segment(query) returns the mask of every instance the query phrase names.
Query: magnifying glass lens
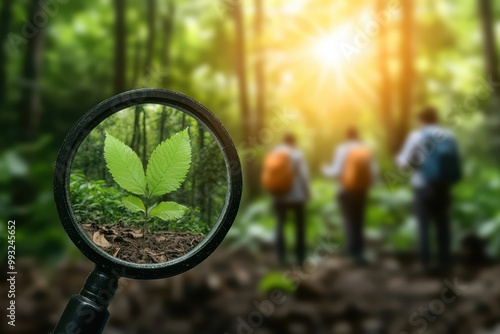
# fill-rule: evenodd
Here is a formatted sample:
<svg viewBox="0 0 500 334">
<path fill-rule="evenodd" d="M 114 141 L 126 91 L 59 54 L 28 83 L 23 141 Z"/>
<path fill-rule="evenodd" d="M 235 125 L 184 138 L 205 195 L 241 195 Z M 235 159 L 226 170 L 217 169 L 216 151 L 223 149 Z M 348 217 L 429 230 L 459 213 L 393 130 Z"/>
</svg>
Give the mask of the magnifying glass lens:
<svg viewBox="0 0 500 334">
<path fill-rule="evenodd" d="M 54 198 L 61 222 L 69 237 L 83 254 L 97 265 L 88 277 L 80 293 L 71 297 L 53 332 L 58 333 L 76 332 L 84 334 L 102 334 L 110 315 L 107 308 L 116 291 L 120 277 L 139 279 L 157 279 L 178 275 L 196 266 L 209 256 L 223 240 L 236 217 L 242 193 L 242 175 L 238 154 L 229 134 L 217 117 L 200 103 L 181 93 L 153 88 L 125 92 L 103 101 L 84 115 L 70 131 L 63 142 L 57 158 L 54 174 Z"/>
<path fill-rule="evenodd" d="M 91 243 L 106 256 L 138 264 L 162 263 L 172 261 L 187 254 L 205 239 L 215 227 L 226 201 L 228 189 L 228 179 L 226 163 L 218 141 L 208 128 L 186 112 L 164 104 L 140 104 L 119 111 L 113 114 L 90 131 L 77 150 L 71 166 L 69 189 L 72 215 L 87 243 Z"/>
</svg>

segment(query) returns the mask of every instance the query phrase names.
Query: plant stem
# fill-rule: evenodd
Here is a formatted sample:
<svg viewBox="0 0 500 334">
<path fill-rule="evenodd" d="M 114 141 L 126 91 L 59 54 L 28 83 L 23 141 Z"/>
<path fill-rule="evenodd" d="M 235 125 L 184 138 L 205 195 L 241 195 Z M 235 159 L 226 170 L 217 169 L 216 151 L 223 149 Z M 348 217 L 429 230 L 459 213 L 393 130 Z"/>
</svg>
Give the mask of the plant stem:
<svg viewBox="0 0 500 334">
<path fill-rule="evenodd" d="M 142 231 L 144 240 L 144 245 L 146 241 L 146 235 L 147 229 L 146 229 L 148 221 L 149 216 L 146 212 L 145 219 L 145 221 L 144 222 Z"/>
<path fill-rule="evenodd" d="M 151 199 L 151 195 L 148 191 L 148 194 L 146 198 L 146 206 L 145 219 L 143 225 L 142 231 L 144 240 L 144 246 L 146 242 L 146 240 L 147 226 L 149 218 L 149 212 Z"/>
</svg>

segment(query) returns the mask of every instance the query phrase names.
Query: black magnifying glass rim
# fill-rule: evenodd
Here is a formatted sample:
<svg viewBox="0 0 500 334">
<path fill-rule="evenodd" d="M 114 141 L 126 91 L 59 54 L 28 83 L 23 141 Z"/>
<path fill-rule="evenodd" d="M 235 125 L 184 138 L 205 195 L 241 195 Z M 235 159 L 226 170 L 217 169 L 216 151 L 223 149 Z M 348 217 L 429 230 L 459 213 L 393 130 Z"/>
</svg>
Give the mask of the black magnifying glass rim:
<svg viewBox="0 0 500 334">
<path fill-rule="evenodd" d="M 74 126 L 70 131 L 63 142 L 56 161 L 54 177 L 54 196 L 59 217 L 65 230 L 77 248 L 101 270 L 114 275 L 137 279 L 148 279 L 163 278 L 177 275 L 190 269 L 202 262 L 215 250 L 222 241 L 229 230 L 237 214 L 242 194 L 242 177 L 240 161 L 234 144 L 228 132 L 216 116 L 199 102 L 181 93 L 162 89 L 148 88 L 125 92 L 112 97 L 100 103 L 85 114 Z M 130 107 L 142 104 L 160 104 L 172 107 L 180 110 L 191 116 L 207 127 L 215 138 L 224 157 L 228 176 L 228 189 L 223 210 L 213 228 L 197 246 L 183 256 L 168 262 L 155 264 L 139 264 L 122 260 L 109 255 L 92 242 L 74 220 L 71 205 L 69 188 L 71 167 L 73 160 L 80 145 L 90 132 L 98 125 L 113 114 Z"/>
</svg>

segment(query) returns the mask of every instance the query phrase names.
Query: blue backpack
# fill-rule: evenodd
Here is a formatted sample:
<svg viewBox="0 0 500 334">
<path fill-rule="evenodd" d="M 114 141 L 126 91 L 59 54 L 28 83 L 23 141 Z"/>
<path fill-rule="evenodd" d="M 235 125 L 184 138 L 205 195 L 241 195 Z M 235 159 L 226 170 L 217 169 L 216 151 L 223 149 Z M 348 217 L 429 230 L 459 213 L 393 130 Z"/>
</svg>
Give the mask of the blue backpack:
<svg viewBox="0 0 500 334">
<path fill-rule="evenodd" d="M 459 181 L 462 177 L 460 157 L 457 143 L 453 136 L 447 134 L 438 138 L 429 131 L 424 133 L 424 141 L 432 146 L 429 154 L 425 159 L 419 169 L 421 174 L 425 180 L 433 184 L 453 184 Z"/>
</svg>

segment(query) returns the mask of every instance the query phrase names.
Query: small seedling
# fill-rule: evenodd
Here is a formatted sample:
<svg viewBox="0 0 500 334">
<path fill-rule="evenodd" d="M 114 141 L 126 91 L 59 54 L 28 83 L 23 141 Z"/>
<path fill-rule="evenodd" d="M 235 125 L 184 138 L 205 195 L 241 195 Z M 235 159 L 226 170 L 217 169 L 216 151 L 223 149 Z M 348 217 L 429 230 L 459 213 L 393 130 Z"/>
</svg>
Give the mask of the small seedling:
<svg viewBox="0 0 500 334">
<path fill-rule="evenodd" d="M 113 178 L 120 187 L 133 194 L 126 197 L 122 200 L 123 205 L 132 212 L 142 212 L 144 216 L 143 234 L 145 233 L 149 217 L 157 217 L 165 221 L 180 219 L 189 209 L 183 205 L 173 202 L 158 202 L 155 198 L 171 192 L 177 190 L 185 180 L 191 163 L 191 148 L 188 130 L 185 129 L 162 142 L 155 148 L 149 159 L 145 173 L 141 160 L 137 154 L 128 146 L 116 138 L 107 133 L 104 145 L 104 155 L 107 166 Z"/>
</svg>

